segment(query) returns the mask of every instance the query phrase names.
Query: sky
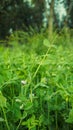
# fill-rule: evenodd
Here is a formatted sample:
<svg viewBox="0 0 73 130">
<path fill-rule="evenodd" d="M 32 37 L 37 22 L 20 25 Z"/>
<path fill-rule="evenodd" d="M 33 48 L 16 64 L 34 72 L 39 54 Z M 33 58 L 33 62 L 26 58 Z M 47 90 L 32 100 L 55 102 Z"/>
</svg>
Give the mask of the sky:
<svg viewBox="0 0 73 130">
<path fill-rule="evenodd" d="M 57 8 L 57 12 L 59 12 L 59 18 L 61 22 L 64 15 L 65 17 L 66 15 L 66 11 L 64 7 L 64 4 L 59 4 Z"/>
</svg>

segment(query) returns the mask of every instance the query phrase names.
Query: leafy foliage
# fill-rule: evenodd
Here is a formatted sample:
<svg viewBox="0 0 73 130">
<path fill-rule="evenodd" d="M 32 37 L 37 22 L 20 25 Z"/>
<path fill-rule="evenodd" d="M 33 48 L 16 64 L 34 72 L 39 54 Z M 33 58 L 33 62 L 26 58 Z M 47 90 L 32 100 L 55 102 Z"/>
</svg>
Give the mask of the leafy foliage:
<svg viewBox="0 0 73 130">
<path fill-rule="evenodd" d="M 60 129 L 64 130 L 68 128 L 68 127 L 72 130 L 73 128 L 72 123 L 73 125 L 73 50 L 72 45 L 68 45 L 70 41 L 68 41 L 67 46 L 65 43 L 67 38 L 63 39 L 65 37 L 59 37 L 54 34 L 54 38 L 50 41 L 46 36 L 46 34 L 34 34 L 30 39 L 28 35 L 26 36 L 27 40 L 23 39 L 25 34 L 26 33 L 21 33 L 24 35 L 20 37 L 21 42 L 23 43 L 23 40 L 25 44 L 19 44 L 16 45 L 12 43 L 14 47 L 8 48 L 1 47 L 0 50 L 0 129 L 7 130 L 24 130 L 22 129 L 29 130 L 37 130 L 56 129 L 56 130 Z M 8 40 L 10 45 L 10 41 L 11 40 L 15 41 L 15 44 L 19 37 L 16 37 L 15 33 L 12 39 Z"/>
</svg>

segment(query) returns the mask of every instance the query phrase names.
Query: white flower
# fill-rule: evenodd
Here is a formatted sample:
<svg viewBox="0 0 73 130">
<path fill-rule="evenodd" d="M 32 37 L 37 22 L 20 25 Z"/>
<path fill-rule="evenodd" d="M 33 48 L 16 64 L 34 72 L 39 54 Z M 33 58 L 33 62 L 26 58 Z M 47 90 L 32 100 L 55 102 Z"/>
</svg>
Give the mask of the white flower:
<svg viewBox="0 0 73 130">
<path fill-rule="evenodd" d="M 33 92 L 32 94 L 29 94 L 29 98 L 34 97 L 34 96 Z"/>
<path fill-rule="evenodd" d="M 21 110 L 24 106 L 24 105 L 23 103 L 20 107 Z"/>
<path fill-rule="evenodd" d="M 19 99 L 14 100 L 17 102 L 21 102 L 21 100 Z"/>
<path fill-rule="evenodd" d="M 21 83 L 21 84 L 26 85 L 27 81 L 26 80 L 22 80 Z"/>
</svg>

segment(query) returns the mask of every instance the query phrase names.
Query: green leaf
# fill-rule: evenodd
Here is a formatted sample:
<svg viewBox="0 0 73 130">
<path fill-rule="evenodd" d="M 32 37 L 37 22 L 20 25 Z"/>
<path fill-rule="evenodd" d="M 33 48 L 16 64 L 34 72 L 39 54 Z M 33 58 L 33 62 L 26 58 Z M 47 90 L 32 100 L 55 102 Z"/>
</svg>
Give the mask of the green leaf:
<svg viewBox="0 0 73 130">
<path fill-rule="evenodd" d="M 31 117 L 26 121 L 24 121 L 23 120 L 22 125 L 26 125 L 29 129 L 35 128 L 36 124 L 37 126 L 39 121 L 35 119 L 35 115 L 31 115 L 33 116 Z"/>
<path fill-rule="evenodd" d="M 46 47 L 50 47 L 50 44 L 48 39 L 44 39 L 43 43 Z"/>
<path fill-rule="evenodd" d="M 1 116 L 0 118 L 0 122 L 4 122 L 4 120 Z"/>
<path fill-rule="evenodd" d="M 71 109 L 69 115 L 69 117 L 66 121 L 66 122 L 71 123 L 73 123 L 73 109 Z"/>
<path fill-rule="evenodd" d="M 28 100 L 25 105 L 25 110 L 28 110 L 32 108 L 32 102 L 29 101 L 31 100 Z"/>
<path fill-rule="evenodd" d="M 0 107 L 6 107 L 6 99 L 3 95 L 1 91 L 0 92 Z"/>
<path fill-rule="evenodd" d="M 22 119 L 26 118 L 27 114 L 24 110 L 23 114 Z"/>
</svg>

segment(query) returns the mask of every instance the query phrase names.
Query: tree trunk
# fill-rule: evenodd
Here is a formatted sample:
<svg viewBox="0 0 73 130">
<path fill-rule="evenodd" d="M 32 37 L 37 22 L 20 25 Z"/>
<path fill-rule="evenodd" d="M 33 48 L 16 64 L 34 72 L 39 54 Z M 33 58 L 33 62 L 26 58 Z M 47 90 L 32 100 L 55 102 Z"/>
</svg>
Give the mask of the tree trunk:
<svg viewBox="0 0 73 130">
<path fill-rule="evenodd" d="M 64 31 L 66 38 L 66 39 L 69 44 L 70 40 L 70 36 L 69 27 L 68 23 L 70 18 L 70 13 L 72 9 L 73 6 L 72 1 L 73 0 L 68 0 L 67 4 L 68 8 L 66 10 L 67 15 L 66 16 L 64 23 Z"/>
<path fill-rule="evenodd" d="M 48 21 L 48 31 L 49 39 L 51 39 L 53 34 L 53 27 L 54 15 L 54 0 L 51 0 L 50 7 L 50 13 Z"/>
</svg>

